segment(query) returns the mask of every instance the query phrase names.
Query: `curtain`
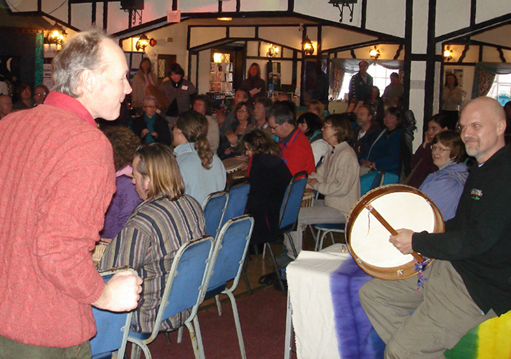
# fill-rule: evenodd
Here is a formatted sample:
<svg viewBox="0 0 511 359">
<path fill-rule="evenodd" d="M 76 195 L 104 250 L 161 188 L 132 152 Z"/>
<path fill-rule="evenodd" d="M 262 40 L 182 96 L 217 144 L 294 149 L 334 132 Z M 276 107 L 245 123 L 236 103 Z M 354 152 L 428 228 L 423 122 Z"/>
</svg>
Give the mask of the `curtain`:
<svg viewBox="0 0 511 359">
<path fill-rule="evenodd" d="M 507 63 L 478 63 L 476 66 L 476 70 L 474 76 L 474 80 L 472 94 L 472 99 L 480 96 L 486 96 L 491 88 L 496 74 L 507 74 L 511 73 L 511 64 Z"/>
<path fill-rule="evenodd" d="M 44 52 L 44 34 L 41 32 L 36 33 L 35 56 L 35 86 L 43 84 L 43 74 Z"/>
<path fill-rule="evenodd" d="M 332 96 L 334 100 L 337 100 L 340 94 L 344 77 L 345 72 L 339 67 L 334 64 L 332 66 L 331 76 L 331 80 L 330 82 L 332 85 Z"/>
</svg>

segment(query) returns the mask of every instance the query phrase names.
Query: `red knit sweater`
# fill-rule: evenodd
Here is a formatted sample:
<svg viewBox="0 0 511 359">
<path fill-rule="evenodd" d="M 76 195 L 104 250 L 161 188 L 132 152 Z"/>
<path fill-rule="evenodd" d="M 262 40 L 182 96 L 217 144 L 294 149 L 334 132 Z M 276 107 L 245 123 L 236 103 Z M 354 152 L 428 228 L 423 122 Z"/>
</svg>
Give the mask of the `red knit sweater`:
<svg viewBox="0 0 511 359">
<path fill-rule="evenodd" d="M 62 94 L 50 92 L 44 105 L 11 114 L 0 121 L 0 279 L 2 286 L 0 293 L 0 335 L 29 345 L 60 347 L 64 348 L 83 343 L 95 334 L 95 325 L 90 304 L 100 297 L 104 285 L 92 262 L 91 254 L 103 224 L 105 212 L 115 188 L 115 176 L 111 146 L 106 138 L 95 126 L 91 115 L 77 100 Z"/>
</svg>

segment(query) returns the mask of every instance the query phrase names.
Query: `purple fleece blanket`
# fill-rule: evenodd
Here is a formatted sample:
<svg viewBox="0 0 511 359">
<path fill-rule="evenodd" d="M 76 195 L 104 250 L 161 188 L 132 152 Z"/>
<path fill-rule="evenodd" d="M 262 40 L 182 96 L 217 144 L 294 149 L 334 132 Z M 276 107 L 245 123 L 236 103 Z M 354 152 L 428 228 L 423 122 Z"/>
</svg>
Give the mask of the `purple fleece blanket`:
<svg viewBox="0 0 511 359">
<path fill-rule="evenodd" d="M 330 275 L 330 286 L 334 310 L 336 333 L 339 347 L 338 348 L 341 359 L 382 359 L 385 345 L 374 330 L 363 309 L 360 304 L 358 294 L 360 287 L 372 277 L 361 270 L 353 260 L 347 260 L 342 262 L 339 268 Z"/>
</svg>

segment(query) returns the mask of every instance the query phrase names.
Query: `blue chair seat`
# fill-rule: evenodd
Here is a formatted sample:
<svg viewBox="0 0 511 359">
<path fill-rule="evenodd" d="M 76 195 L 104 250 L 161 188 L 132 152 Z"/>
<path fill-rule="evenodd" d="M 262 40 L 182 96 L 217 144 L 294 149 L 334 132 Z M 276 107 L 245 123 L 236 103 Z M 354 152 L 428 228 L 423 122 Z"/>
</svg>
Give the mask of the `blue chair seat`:
<svg viewBox="0 0 511 359">
<path fill-rule="evenodd" d="M 129 336 L 129 337 L 138 339 L 143 341 L 144 340 L 148 339 L 151 335 L 153 333 L 141 333 L 135 332 L 131 330 L 130 329 Z"/>
<path fill-rule="evenodd" d="M 221 294 L 226 288 L 226 286 L 225 284 L 218 287 L 211 289 L 209 289 L 206 293 L 205 300 L 216 296 L 217 295 Z"/>
</svg>

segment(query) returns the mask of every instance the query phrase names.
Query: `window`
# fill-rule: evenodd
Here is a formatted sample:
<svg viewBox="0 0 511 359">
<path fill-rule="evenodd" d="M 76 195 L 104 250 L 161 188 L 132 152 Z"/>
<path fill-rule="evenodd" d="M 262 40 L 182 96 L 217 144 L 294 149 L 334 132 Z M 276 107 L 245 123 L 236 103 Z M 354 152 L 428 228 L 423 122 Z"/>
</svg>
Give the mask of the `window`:
<svg viewBox="0 0 511 359">
<path fill-rule="evenodd" d="M 492 86 L 490 90 L 487 95 L 488 96 L 498 100 L 501 105 L 505 105 L 505 103 L 511 100 L 511 74 L 499 74 L 501 75 L 496 75 Z"/>
<path fill-rule="evenodd" d="M 378 64 L 371 64 L 366 72 L 373 77 L 373 85 L 378 87 L 380 91 L 380 96 L 383 95 L 383 90 L 384 92 L 386 86 L 390 85 L 390 74 L 394 72 L 400 72 L 397 70 L 392 69 L 388 69 Z M 349 89 L 349 85 L 351 78 L 354 74 L 345 74 L 342 85 L 338 100 L 344 99 L 348 98 Z"/>
</svg>

